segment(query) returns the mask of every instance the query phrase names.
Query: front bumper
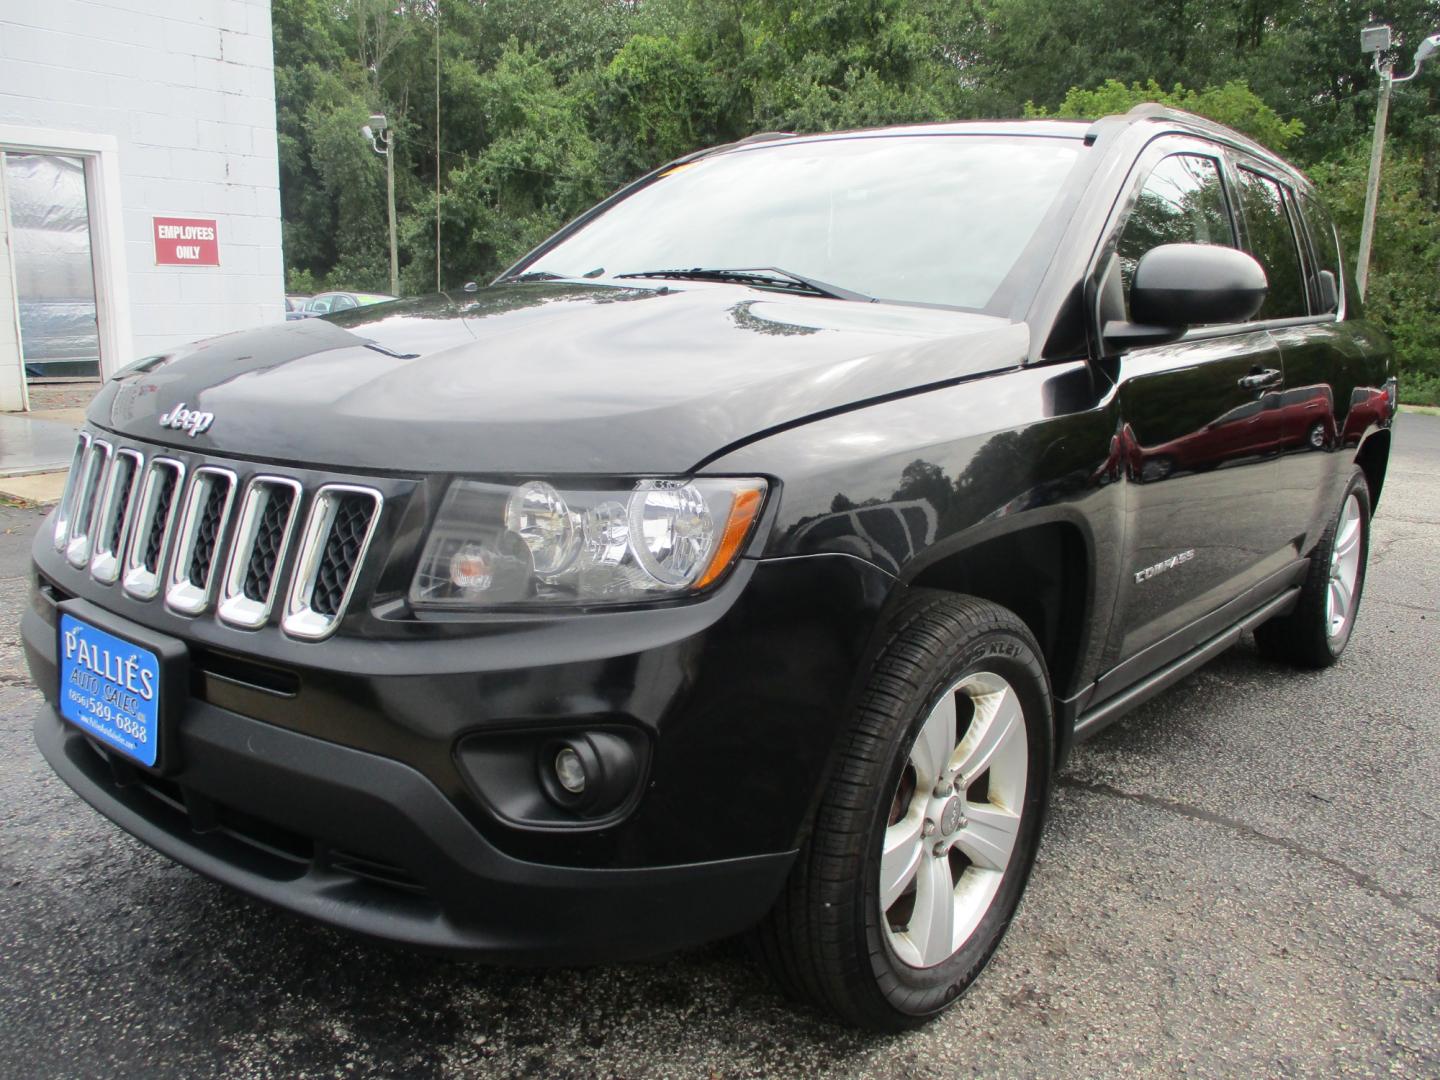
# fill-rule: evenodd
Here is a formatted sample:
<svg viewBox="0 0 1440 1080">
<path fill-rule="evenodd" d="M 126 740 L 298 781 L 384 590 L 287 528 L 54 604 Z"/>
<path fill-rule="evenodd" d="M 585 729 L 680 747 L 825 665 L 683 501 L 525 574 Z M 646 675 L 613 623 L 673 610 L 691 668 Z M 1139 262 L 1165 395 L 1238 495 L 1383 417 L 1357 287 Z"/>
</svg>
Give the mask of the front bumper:
<svg viewBox="0 0 1440 1080">
<path fill-rule="evenodd" d="M 201 704 L 191 709 L 179 736 L 187 765 L 173 780 L 160 781 L 108 760 L 48 705 L 35 720 L 36 743 L 56 773 L 99 812 L 173 860 L 260 899 L 333 925 L 411 946 L 476 954 L 512 962 L 587 962 L 670 951 L 737 932 L 759 919 L 783 882 L 793 856 L 783 853 L 691 865 L 622 870 L 579 869 L 530 863 L 507 856 L 490 845 L 424 777 L 401 763 L 311 738 Z M 303 831 L 274 823 L 302 824 Z"/>
<path fill-rule="evenodd" d="M 40 577 L 21 627 L 33 678 L 51 701 L 36 722 L 37 743 L 57 774 L 103 815 L 184 865 L 269 902 L 338 926 L 408 944 L 519 962 L 580 962 L 660 953 L 722 937 L 759 921 L 780 890 L 820 789 L 877 611 L 890 593 L 891 579 L 859 559 L 825 555 L 746 563 L 719 595 L 701 604 L 664 610 L 491 625 L 466 638 L 451 624 L 440 639 L 359 639 L 340 636 L 311 646 L 288 643 L 264 632 L 241 634 L 124 600 L 64 569 L 37 543 Z M 172 769 L 160 776 L 111 759 L 55 713 L 57 604 L 70 590 L 111 617 L 184 640 L 191 654 L 191 690 L 172 733 Z M 642 730 L 652 749 L 640 797 L 622 818 L 597 829 L 525 829 L 496 815 L 463 776 L 455 745 L 488 733 L 596 724 L 598 719 Z M 284 675 L 291 682 L 265 686 L 256 669 Z"/>
</svg>

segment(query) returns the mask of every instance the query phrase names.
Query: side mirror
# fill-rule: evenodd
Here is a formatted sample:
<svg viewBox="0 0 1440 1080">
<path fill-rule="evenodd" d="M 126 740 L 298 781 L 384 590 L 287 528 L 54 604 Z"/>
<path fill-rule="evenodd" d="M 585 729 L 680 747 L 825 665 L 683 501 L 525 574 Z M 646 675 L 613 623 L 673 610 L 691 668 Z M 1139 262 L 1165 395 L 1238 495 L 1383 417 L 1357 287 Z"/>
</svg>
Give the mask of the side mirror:
<svg viewBox="0 0 1440 1080">
<path fill-rule="evenodd" d="M 1130 288 L 1131 323 L 1107 323 L 1103 334 L 1110 344 L 1121 348 L 1147 344 L 1157 344 L 1177 339 L 1192 325 L 1242 322 L 1252 317 L 1262 305 L 1269 287 L 1264 270 L 1252 256 L 1233 248 L 1213 245 L 1169 244 L 1150 249 L 1138 262 Z"/>
<path fill-rule="evenodd" d="M 1317 285 L 1321 313 L 1330 313 L 1338 310 L 1339 292 L 1336 276 L 1331 270 L 1321 270 L 1317 275 Z"/>
</svg>

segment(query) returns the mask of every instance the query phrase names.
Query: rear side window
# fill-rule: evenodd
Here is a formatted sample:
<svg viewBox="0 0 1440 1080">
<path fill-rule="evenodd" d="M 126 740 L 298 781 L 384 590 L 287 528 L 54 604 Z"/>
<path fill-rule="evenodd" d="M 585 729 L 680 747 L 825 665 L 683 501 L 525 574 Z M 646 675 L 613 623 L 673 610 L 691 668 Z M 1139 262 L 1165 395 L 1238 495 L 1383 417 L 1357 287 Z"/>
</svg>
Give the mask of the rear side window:
<svg viewBox="0 0 1440 1080">
<path fill-rule="evenodd" d="M 1277 181 L 1242 167 L 1239 171 L 1240 199 L 1250 252 L 1265 269 L 1269 285 L 1266 300 L 1255 318 L 1260 320 L 1302 317 L 1309 314 L 1306 298 L 1305 283 L 1296 236 L 1286 204 L 1285 190 Z"/>
<path fill-rule="evenodd" d="M 1198 154 L 1175 154 L 1161 160 L 1146 179 L 1121 233 L 1117 247 L 1127 311 L 1129 307 L 1129 292 L 1135 269 L 1141 257 L 1154 247 L 1175 243 L 1186 243 L 1237 246 L 1218 160 Z"/>
<path fill-rule="evenodd" d="M 1305 218 L 1308 223 L 1316 261 L 1315 273 L 1317 280 L 1312 283 L 1312 293 L 1317 299 L 1317 310 L 1329 312 L 1335 309 L 1336 304 L 1331 302 L 1330 287 L 1319 280 L 1321 275 L 1327 272 L 1332 276 L 1331 283 L 1334 287 L 1334 296 L 1337 301 L 1341 279 L 1341 259 L 1335 227 L 1329 213 L 1320 201 L 1308 193 L 1302 193 L 1300 199 Z"/>
</svg>

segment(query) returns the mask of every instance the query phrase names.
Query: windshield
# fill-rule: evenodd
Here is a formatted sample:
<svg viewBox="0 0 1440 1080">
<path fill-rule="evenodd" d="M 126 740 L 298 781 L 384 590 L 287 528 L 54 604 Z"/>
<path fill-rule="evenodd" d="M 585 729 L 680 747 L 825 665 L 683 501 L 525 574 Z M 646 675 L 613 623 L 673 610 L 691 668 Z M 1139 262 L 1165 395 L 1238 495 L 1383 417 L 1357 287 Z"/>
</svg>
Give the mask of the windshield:
<svg viewBox="0 0 1440 1080">
<path fill-rule="evenodd" d="M 839 138 L 827 141 L 769 145 L 681 164 L 610 208 L 525 267 L 523 272 L 596 277 L 670 269 L 776 267 L 880 299 L 986 309 L 1034 236 L 1072 168 L 1081 143 L 1063 138 L 930 135 Z"/>
</svg>

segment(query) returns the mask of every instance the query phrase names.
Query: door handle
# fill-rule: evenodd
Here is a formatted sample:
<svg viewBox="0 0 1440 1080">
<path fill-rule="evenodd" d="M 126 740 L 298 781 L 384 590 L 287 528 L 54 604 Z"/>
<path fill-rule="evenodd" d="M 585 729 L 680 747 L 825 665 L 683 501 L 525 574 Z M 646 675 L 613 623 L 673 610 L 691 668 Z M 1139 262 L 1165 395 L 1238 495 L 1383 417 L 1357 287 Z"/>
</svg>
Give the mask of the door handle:
<svg viewBox="0 0 1440 1080">
<path fill-rule="evenodd" d="M 1279 369 L 1256 369 L 1239 379 L 1238 384 L 1240 388 L 1249 390 L 1262 389 L 1279 385 L 1284 377 Z"/>
</svg>

